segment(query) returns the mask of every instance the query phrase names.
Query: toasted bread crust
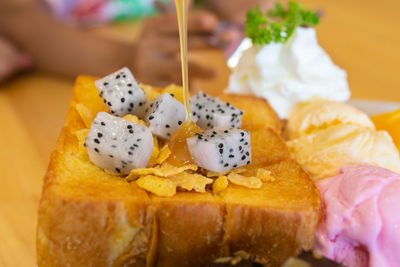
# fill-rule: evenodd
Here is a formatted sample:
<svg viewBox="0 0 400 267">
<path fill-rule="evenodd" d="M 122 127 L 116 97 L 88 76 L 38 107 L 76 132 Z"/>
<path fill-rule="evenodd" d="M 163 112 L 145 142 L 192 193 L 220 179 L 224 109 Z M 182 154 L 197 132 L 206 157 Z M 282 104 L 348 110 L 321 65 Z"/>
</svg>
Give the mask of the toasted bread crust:
<svg viewBox="0 0 400 267">
<path fill-rule="evenodd" d="M 277 181 L 263 184 L 262 188 L 253 190 L 231 185 L 219 195 L 209 193 L 179 192 L 172 198 L 162 198 L 151 195 L 133 183 L 128 183 L 122 178 L 110 175 L 92 164 L 79 150 L 79 143 L 74 133 L 86 127 L 75 108 L 76 103 L 83 103 L 94 115 L 106 108 L 99 99 L 91 77 L 82 76 L 77 80 L 66 121 L 54 151 L 45 177 L 39 211 L 39 218 L 37 232 L 37 261 L 39 266 L 206 266 L 217 258 L 228 255 L 238 250 L 246 250 L 252 258 L 271 266 L 278 266 L 288 257 L 297 253 L 302 249 L 312 249 L 314 236 L 320 215 L 319 193 L 308 176 L 297 163 L 289 159 L 289 153 L 279 135 L 279 120 L 273 115 L 264 121 L 270 121 L 274 130 L 268 129 L 259 123 L 244 122 L 250 130 L 263 131 L 268 140 L 259 148 L 265 150 L 264 159 L 257 161 L 257 165 L 261 165 L 270 170 Z M 230 95 L 230 99 L 236 100 L 236 96 Z M 264 111 L 264 116 L 271 111 Z"/>
</svg>

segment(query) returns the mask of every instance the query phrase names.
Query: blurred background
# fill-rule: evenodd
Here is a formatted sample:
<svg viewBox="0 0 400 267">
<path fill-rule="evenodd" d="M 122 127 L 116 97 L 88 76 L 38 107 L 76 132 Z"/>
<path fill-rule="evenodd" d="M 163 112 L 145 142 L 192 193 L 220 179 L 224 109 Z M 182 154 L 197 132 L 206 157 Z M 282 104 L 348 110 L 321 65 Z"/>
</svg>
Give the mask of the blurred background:
<svg viewBox="0 0 400 267">
<path fill-rule="evenodd" d="M 123 66 L 128 66 L 140 82 L 160 86 L 174 82 L 179 84 L 181 78 L 176 17 L 174 5 L 169 1 L 135 0 L 0 0 L 0 235 L 2 243 L 0 247 L 0 266 L 35 266 L 35 250 L 36 214 L 41 191 L 42 179 L 48 163 L 49 156 L 63 123 L 75 77 L 80 74 L 99 76 L 107 74 Z M 400 3 L 395 0 L 374 1 L 370 0 L 298 0 L 306 8 L 322 11 L 323 17 L 320 25 L 316 28 L 319 42 L 336 64 L 347 71 L 352 97 L 358 99 L 392 101 L 400 102 L 400 52 L 399 17 Z M 226 88 L 230 71 L 226 64 L 226 59 L 244 36 L 243 29 L 246 10 L 255 5 L 267 10 L 274 2 L 266 0 L 203 0 L 193 1 L 189 17 L 190 83 L 192 91 L 220 92 Z"/>
</svg>

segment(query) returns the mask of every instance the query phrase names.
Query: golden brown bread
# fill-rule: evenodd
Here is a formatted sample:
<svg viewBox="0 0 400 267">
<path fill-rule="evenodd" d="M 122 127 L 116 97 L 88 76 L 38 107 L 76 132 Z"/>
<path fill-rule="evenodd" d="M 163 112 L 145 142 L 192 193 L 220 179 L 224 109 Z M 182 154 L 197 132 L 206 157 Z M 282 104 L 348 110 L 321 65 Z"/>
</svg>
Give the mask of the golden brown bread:
<svg viewBox="0 0 400 267">
<path fill-rule="evenodd" d="M 179 192 L 173 197 L 167 198 L 156 197 L 140 188 L 134 183 L 128 183 L 122 178 L 110 175 L 91 163 L 82 151 L 75 131 L 87 128 L 76 107 L 80 103 L 85 105 L 93 115 L 106 109 L 98 96 L 92 77 L 80 76 L 77 81 L 65 123 L 55 150 L 52 154 L 44 183 L 39 212 L 37 235 L 37 261 L 40 266 L 206 266 L 217 258 L 239 250 L 247 250 L 253 258 L 269 266 L 278 266 L 289 256 L 297 253 L 302 249 L 311 249 L 320 214 L 319 192 L 308 176 L 297 163 L 289 159 L 289 153 L 284 143 L 277 133 L 280 121 L 269 111 L 260 111 L 264 117 L 244 118 L 243 126 L 251 131 L 253 163 L 248 167 L 249 171 L 258 166 L 264 166 L 276 180 L 264 183 L 261 189 L 252 189 L 231 185 L 218 196 L 211 193 Z M 243 97 L 250 104 L 242 105 L 239 99 L 231 95 L 225 99 L 247 112 L 255 115 L 251 98 Z M 266 128 L 264 124 L 271 125 L 274 130 Z"/>
</svg>

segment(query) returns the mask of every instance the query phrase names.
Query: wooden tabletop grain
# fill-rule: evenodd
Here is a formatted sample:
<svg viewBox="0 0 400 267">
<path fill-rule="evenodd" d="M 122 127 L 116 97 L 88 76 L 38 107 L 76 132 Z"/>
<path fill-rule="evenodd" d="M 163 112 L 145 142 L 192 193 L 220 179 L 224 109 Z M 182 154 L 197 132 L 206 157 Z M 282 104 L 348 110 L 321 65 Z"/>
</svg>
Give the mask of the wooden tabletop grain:
<svg viewBox="0 0 400 267">
<path fill-rule="evenodd" d="M 42 179 L 48 163 L 49 154 L 54 146 L 64 119 L 73 84 L 73 80 L 48 75 L 41 73 L 31 73 L 18 76 L 0 87 L 0 254 L 0 266 L 35 266 L 35 237 L 38 202 L 40 198 Z M 317 29 L 319 41 L 337 64 L 347 70 L 350 86 L 354 98 L 396 101 L 400 101 L 400 37 L 399 33 L 400 21 L 397 13 L 400 8 L 400 2 L 393 0 L 376 1 L 368 0 L 301 0 L 305 6 L 311 8 L 321 8 L 324 13 L 322 23 Z M 221 53 L 217 51 L 206 51 L 195 55 L 203 65 L 211 62 L 217 72 L 217 78 L 209 81 L 196 81 L 193 86 L 207 90 L 220 90 L 225 87 L 229 73 Z"/>
</svg>

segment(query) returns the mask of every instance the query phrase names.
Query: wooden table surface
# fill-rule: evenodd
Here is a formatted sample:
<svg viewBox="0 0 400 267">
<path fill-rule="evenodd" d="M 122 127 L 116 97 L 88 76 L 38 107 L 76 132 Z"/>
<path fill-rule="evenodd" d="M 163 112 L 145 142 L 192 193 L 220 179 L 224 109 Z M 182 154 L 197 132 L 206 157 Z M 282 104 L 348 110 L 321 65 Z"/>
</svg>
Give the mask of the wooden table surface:
<svg viewBox="0 0 400 267">
<path fill-rule="evenodd" d="M 0 266 L 35 266 L 35 234 L 38 202 L 40 198 L 42 179 L 48 163 L 49 154 L 55 143 L 65 115 L 71 91 L 73 80 L 48 75 L 41 73 L 32 73 L 19 76 L 0 87 L 0 254 Z M 399 32 L 400 24 L 398 13 L 400 2 L 393 0 L 376 1 L 368 0 L 301 0 L 305 6 L 311 8 L 323 8 L 324 16 L 321 24 L 317 29 L 319 41 L 337 64 L 347 70 L 353 97 L 359 99 L 370 99 L 394 101 L 400 101 L 400 37 Z M 205 64 L 212 61 L 218 72 L 218 77 L 210 81 L 197 81 L 194 87 L 206 89 L 220 89 L 225 87 L 229 71 L 226 67 L 221 53 L 213 51 L 206 51 L 197 57 Z"/>
</svg>

